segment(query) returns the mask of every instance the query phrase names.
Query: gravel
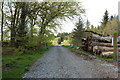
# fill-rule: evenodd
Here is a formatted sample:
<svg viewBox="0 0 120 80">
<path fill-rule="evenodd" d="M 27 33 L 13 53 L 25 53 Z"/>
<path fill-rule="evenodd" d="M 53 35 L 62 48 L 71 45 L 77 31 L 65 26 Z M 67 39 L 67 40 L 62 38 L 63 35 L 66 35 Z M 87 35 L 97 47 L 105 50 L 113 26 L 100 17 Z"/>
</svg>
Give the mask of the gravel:
<svg viewBox="0 0 120 80">
<path fill-rule="evenodd" d="M 118 67 L 104 61 L 99 60 L 96 58 L 94 58 L 90 60 L 88 58 L 88 60 L 83 58 L 83 54 L 82 56 L 79 56 L 67 49 L 62 47 L 54 47 L 51 49 L 47 52 L 46 52 L 44 56 L 36 61 L 30 68 L 28 72 L 24 74 L 23 78 L 117 78 L 118 76 Z"/>
</svg>

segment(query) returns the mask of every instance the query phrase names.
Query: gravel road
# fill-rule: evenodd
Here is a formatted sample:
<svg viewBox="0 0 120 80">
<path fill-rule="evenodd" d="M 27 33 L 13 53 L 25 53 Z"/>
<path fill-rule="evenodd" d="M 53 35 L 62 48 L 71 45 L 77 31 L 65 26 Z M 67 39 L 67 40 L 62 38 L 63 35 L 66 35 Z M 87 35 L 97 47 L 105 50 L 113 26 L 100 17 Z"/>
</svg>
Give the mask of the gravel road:
<svg viewBox="0 0 120 80">
<path fill-rule="evenodd" d="M 117 78 L 118 76 L 118 67 L 104 61 L 102 61 L 96 58 L 89 58 L 82 55 L 80 55 L 76 54 L 65 48 L 61 47 L 54 47 L 49 50 L 49 51 L 45 53 L 43 57 L 39 59 L 30 67 L 29 71 L 25 74 L 24 74 L 23 78 Z"/>
</svg>

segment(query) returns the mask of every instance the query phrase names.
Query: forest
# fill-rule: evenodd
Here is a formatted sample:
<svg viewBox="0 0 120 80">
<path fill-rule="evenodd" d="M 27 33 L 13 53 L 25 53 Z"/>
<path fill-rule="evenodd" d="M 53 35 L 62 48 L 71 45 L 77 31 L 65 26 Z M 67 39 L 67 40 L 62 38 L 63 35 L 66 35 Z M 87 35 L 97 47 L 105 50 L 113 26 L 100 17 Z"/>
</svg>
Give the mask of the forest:
<svg viewBox="0 0 120 80">
<path fill-rule="evenodd" d="M 14 2 L 16 1 L 7 2 L 3 1 L 2 3 L 1 1 L 1 21 L 0 19 L 1 25 L 1 34 L 2 52 L 3 57 L 2 61 L 3 73 L 3 77 L 11 77 L 13 76 L 9 74 L 14 74 L 12 73 L 16 72 L 21 74 L 16 74 L 15 77 L 19 77 L 26 71 L 27 71 L 29 65 L 41 56 L 42 54 L 43 53 L 52 46 L 52 40 L 55 38 L 54 33 L 56 30 L 60 28 L 60 20 L 66 20 L 64 19 L 69 18 L 71 19 L 76 16 L 78 16 L 83 13 L 85 12 L 85 11 L 80 4 L 81 3 L 71 2 Z M 13 71 L 12 71 L 14 67 L 14 66 L 18 68 Z M 19 63 L 16 61 L 20 59 L 20 63 Z M 22 64 L 21 66 L 18 64 Z"/>
<path fill-rule="evenodd" d="M 39 58 L 43 56 L 45 52 L 49 51 L 53 46 L 57 46 L 59 47 L 61 46 L 69 49 L 78 53 L 89 54 L 95 55 L 101 59 L 110 61 L 114 62 L 118 62 L 111 55 L 109 56 L 102 56 L 99 54 L 103 53 L 99 51 L 95 52 L 90 50 L 95 50 L 97 45 L 93 46 L 90 42 L 91 38 L 90 34 L 95 34 L 99 35 L 100 38 L 97 37 L 97 41 L 101 41 L 100 40 L 102 36 L 103 38 L 103 43 L 98 42 L 100 46 L 101 45 L 104 45 L 111 46 L 112 41 L 108 41 L 108 44 L 104 43 L 108 40 L 104 39 L 104 37 L 113 37 L 114 34 L 116 34 L 117 38 L 120 38 L 120 22 L 118 18 L 118 15 L 109 15 L 109 11 L 107 10 L 103 13 L 103 18 L 98 26 L 95 26 L 88 21 L 90 20 L 85 20 L 83 16 L 82 15 L 86 13 L 86 10 L 81 6 L 83 5 L 79 2 L 21 2 L 13 1 L 9 2 L 5 1 L 1 1 L 3 2 L 0 2 L 1 6 L 0 5 L 1 12 L 0 10 L 1 17 L 0 22 L 1 28 L 0 37 L 1 35 L 2 59 L 2 77 L 5 78 L 13 78 L 13 74 L 16 73 L 14 76 L 16 78 L 21 78 L 25 72 L 29 71 L 29 68 L 32 64 L 34 62 Z M 58 33 L 56 36 L 55 34 L 58 30 L 62 28 L 61 25 L 61 21 L 63 20 L 65 21 L 69 19 L 72 20 L 75 18 L 78 20 L 75 23 L 75 27 L 72 32 L 68 33 L 69 32 Z M 103 50 L 107 49 L 107 51 L 113 51 L 113 47 L 116 48 L 116 47 L 112 46 L 112 50 L 111 48 L 106 48 Z M 118 40 L 119 44 L 120 40 Z"/>
<path fill-rule="evenodd" d="M 54 33 L 52 32 L 57 30 L 55 29 L 58 29 L 60 24 L 59 25 L 60 19 L 71 18 L 75 16 L 80 15 L 80 13 L 84 13 L 84 9 L 81 8 L 78 3 L 74 3 L 66 2 L 67 3 L 61 2 L 62 3 L 54 2 L 55 3 L 48 2 L 44 2 L 40 3 L 36 2 L 2 2 L 2 6 L 1 11 L 2 15 L 1 26 L 1 39 L 3 46 L 8 46 L 15 47 L 19 53 L 20 52 L 22 54 L 29 52 L 29 50 L 34 49 L 46 47 L 51 44 L 51 40 L 55 39 L 54 38 Z"/>
</svg>

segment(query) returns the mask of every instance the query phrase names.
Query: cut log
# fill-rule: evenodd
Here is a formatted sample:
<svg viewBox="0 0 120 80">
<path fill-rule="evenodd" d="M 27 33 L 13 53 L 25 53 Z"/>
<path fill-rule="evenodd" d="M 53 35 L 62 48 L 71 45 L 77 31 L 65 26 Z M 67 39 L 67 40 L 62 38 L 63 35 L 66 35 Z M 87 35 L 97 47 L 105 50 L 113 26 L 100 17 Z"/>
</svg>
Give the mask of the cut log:
<svg viewBox="0 0 120 80">
<path fill-rule="evenodd" d="M 96 32 L 89 30 L 85 30 L 85 32 L 90 32 L 90 33 L 98 35 L 103 36 L 103 34 L 100 34 Z"/>
<path fill-rule="evenodd" d="M 106 42 L 112 42 L 112 37 L 111 36 L 103 37 L 98 35 L 92 34 L 92 39 L 93 41 Z"/>
<path fill-rule="evenodd" d="M 119 48 L 120 46 L 120 44 L 116 44 L 118 45 Z"/>
<path fill-rule="evenodd" d="M 82 40 L 83 42 L 87 40 L 86 38 L 82 38 Z"/>
<path fill-rule="evenodd" d="M 113 54 L 115 53 L 108 51 L 110 52 L 102 52 L 102 55 L 104 55 L 108 56 Z"/>
<path fill-rule="evenodd" d="M 100 52 L 109 51 L 114 51 L 114 48 L 113 47 L 109 47 L 99 46 L 94 46 L 93 48 L 93 52 L 97 50 L 102 51 Z M 118 49 L 120 52 L 120 47 Z"/>
<path fill-rule="evenodd" d="M 102 46 L 109 47 L 113 47 L 112 43 L 108 43 L 100 42 L 95 42 L 93 40 L 91 45 L 94 46 Z M 116 44 L 118 45 L 119 48 L 120 46 L 120 44 Z"/>
<path fill-rule="evenodd" d="M 103 46 L 108 47 L 112 47 L 114 46 L 110 43 L 97 42 L 92 42 L 92 44 L 90 45 L 95 46 Z"/>
</svg>

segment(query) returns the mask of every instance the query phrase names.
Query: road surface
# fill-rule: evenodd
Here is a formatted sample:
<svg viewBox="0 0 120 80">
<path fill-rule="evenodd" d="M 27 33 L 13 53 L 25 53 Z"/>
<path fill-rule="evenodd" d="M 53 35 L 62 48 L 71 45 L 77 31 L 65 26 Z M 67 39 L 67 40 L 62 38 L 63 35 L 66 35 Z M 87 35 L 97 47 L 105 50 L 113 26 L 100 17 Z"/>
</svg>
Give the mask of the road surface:
<svg viewBox="0 0 120 80">
<path fill-rule="evenodd" d="M 96 58 L 89 58 L 85 56 L 76 54 L 65 48 L 61 47 L 54 47 L 52 48 L 47 52 L 45 54 L 42 58 L 39 59 L 31 66 L 29 71 L 25 74 L 24 74 L 23 78 L 117 78 L 118 76 L 118 70 L 117 66 L 115 66 L 111 64 L 104 61 L 102 61 Z"/>
</svg>

